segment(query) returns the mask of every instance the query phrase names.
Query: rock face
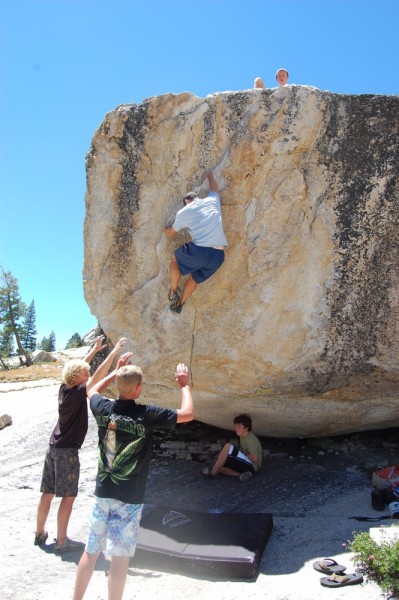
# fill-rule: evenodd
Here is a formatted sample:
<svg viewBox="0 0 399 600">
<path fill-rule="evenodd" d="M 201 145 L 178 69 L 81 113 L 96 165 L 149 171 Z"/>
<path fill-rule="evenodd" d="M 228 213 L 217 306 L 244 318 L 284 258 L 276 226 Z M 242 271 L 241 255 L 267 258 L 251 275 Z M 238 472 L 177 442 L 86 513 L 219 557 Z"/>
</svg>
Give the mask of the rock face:
<svg viewBox="0 0 399 600">
<path fill-rule="evenodd" d="M 3 414 L 5 415 L 0 416 L 0 430 L 6 428 L 4 427 L 8 426 L 12 425 L 12 417 L 9 415 L 7 414 Z"/>
<path fill-rule="evenodd" d="M 53 362 L 57 360 L 50 353 L 42 350 L 38 350 L 33 352 L 32 357 L 33 364 L 36 364 L 42 362 Z"/>
<path fill-rule="evenodd" d="M 398 172 L 399 97 L 393 96 L 353 96 L 333 94 L 304 86 L 287 86 L 281 89 L 218 93 L 202 99 L 188 93 L 150 98 L 139 105 L 124 105 L 107 114 L 93 138 L 87 161 L 84 285 L 86 301 L 110 340 L 126 335 L 136 363 L 143 367 L 146 385 L 142 400 L 178 407 L 181 397 L 173 382 L 174 366 L 184 361 L 191 369 L 197 420 L 231 429 L 234 415 L 244 411 L 252 415 L 256 434 L 279 437 L 324 436 L 399 425 Z M 207 191 L 205 172 L 212 169 L 220 186 L 225 233 L 229 242 L 224 265 L 209 281 L 201 284 L 179 316 L 168 310 L 169 255 L 186 237 L 170 239 L 163 234 L 164 224 L 172 221 L 184 194 L 192 188 L 204 196 Z"/>
</svg>

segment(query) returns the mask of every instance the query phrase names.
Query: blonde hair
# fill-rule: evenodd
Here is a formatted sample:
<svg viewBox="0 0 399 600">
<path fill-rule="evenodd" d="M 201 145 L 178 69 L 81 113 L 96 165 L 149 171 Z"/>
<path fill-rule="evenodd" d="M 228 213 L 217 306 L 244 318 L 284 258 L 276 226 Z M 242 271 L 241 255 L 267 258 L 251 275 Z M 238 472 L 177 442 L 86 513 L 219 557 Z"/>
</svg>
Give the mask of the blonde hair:
<svg viewBox="0 0 399 600">
<path fill-rule="evenodd" d="M 116 385 L 118 390 L 121 395 L 126 394 L 132 391 L 133 388 L 142 383 L 143 375 L 141 368 L 137 366 L 133 365 L 127 365 L 119 368 L 116 374 Z"/>
<path fill-rule="evenodd" d="M 69 387 L 74 387 L 76 384 L 76 380 L 84 371 L 90 373 L 90 366 L 87 362 L 82 359 L 73 359 L 66 362 L 64 366 L 61 374 L 63 383 Z"/>
</svg>

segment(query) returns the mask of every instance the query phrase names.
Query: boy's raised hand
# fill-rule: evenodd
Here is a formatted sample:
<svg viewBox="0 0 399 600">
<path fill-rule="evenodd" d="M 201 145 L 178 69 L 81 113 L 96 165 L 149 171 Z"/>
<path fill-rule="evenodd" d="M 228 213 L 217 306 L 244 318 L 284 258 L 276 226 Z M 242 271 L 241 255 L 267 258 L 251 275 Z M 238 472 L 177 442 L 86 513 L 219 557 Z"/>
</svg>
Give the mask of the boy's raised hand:
<svg viewBox="0 0 399 600">
<path fill-rule="evenodd" d="M 175 379 L 178 384 L 180 387 L 184 387 L 188 385 L 190 385 L 190 380 L 188 367 L 184 364 L 183 363 L 179 363 L 176 368 L 175 375 Z"/>
<path fill-rule="evenodd" d="M 96 352 L 96 353 L 106 348 L 107 346 L 108 345 L 103 343 L 105 338 L 105 336 L 99 336 L 93 340 L 93 345 Z"/>
<path fill-rule="evenodd" d="M 129 364 L 130 359 L 133 353 L 131 352 L 126 352 L 120 356 L 117 362 L 116 369 L 117 370 L 121 367 L 125 366 L 125 365 Z"/>
<path fill-rule="evenodd" d="M 127 343 L 127 338 L 123 338 L 125 337 L 119 339 L 115 346 L 112 350 L 112 354 L 116 354 L 120 353 L 123 348 Z"/>
</svg>

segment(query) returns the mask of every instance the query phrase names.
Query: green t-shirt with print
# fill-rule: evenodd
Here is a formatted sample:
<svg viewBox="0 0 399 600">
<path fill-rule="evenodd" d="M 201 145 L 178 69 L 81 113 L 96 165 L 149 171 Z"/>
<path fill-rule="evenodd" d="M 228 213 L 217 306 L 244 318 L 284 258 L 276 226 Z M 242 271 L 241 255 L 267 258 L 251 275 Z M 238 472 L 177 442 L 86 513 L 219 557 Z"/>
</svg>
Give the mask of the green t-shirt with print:
<svg viewBox="0 0 399 600">
<path fill-rule="evenodd" d="M 257 460 L 253 462 L 253 467 L 256 472 L 260 470 L 262 463 L 262 456 L 263 452 L 262 447 L 258 438 L 250 431 L 246 436 L 240 436 L 240 449 L 244 454 L 249 455 L 257 455 Z"/>
</svg>

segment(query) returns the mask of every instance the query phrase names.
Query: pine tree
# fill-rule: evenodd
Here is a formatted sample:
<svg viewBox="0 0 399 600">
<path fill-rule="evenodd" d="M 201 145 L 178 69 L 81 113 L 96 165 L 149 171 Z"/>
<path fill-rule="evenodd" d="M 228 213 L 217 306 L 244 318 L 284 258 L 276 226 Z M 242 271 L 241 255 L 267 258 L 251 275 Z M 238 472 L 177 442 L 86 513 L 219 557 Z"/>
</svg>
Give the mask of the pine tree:
<svg viewBox="0 0 399 600">
<path fill-rule="evenodd" d="M 49 352 L 50 344 L 49 338 L 43 337 L 41 341 L 38 346 L 39 349 L 44 351 Z"/>
<path fill-rule="evenodd" d="M 23 357 L 27 366 L 32 365 L 32 360 L 28 351 L 24 348 L 21 340 L 22 328 L 20 321 L 26 314 L 26 306 L 22 301 L 19 294 L 19 288 L 17 279 L 9 272 L 5 272 L 1 266 L 0 269 L 0 323 L 7 331 L 10 330 L 14 336 L 20 358 L 21 363 L 23 363 Z"/>
<path fill-rule="evenodd" d="M 2 327 L 0 334 L 0 354 L 5 357 L 10 357 L 12 354 L 14 349 L 13 334 L 12 330 L 7 327 Z"/>
<path fill-rule="evenodd" d="M 51 352 L 55 351 L 56 347 L 56 339 L 54 331 L 52 331 L 49 336 L 47 339 L 47 337 L 43 337 L 43 338 L 39 344 L 38 347 L 40 349 L 47 352 Z"/>
<path fill-rule="evenodd" d="M 55 351 L 56 349 L 56 341 L 55 332 L 53 331 L 51 331 L 49 338 L 49 352 Z"/>
<path fill-rule="evenodd" d="M 33 299 L 26 312 L 22 328 L 23 330 L 22 343 L 25 349 L 33 352 L 36 348 L 36 336 L 37 332 L 36 327 L 36 319 L 35 304 Z"/>
<path fill-rule="evenodd" d="M 10 357 L 12 354 L 14 349 L 13 336 L 13 331 L 5 326 L 0 330 L 0 361 L 4 369 L 8 368 L 7 362 L 4 361 L 4 359 Z"/>
<path fill-rule="evenodd" d="M 84 346 L 85 346 L 85 342 L 83 341 L 81 337 L 78 333 L 74 333 L 72 337 L 70 338 L 65 347 L 65 349 L 78 348 Z"/>
</svg>

